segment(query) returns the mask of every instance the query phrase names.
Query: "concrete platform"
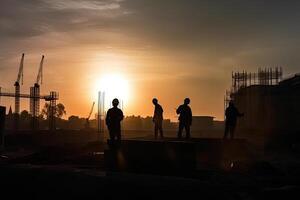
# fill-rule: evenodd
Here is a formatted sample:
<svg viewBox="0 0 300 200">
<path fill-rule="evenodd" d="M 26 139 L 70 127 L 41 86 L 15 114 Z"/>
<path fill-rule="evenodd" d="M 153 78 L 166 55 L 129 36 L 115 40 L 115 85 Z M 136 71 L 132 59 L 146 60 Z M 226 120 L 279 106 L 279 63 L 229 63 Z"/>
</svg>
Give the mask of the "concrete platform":
<svg viewBox="0 0 300 200">
<path fill-rule="evenodd" d="M 183 172 L 185 173 L 192 172 L 203 169 L 219 169 L 226 170 L 233 167 L 234 163 L 244 161 L 249 159 L 248 144 L 246 140 L 242 139 L 227 140 L 219 139 L 192 139 L 187 141 L 169 138 L 162 140 L 148 140 L 144 139 L 122 140 L 121 145 L 116 148 L 110 148 L 106 150 L 104 154 L 107 171 L 123 171 L 147 173 L 161 173 L 165 174 Z"/>
</svg>

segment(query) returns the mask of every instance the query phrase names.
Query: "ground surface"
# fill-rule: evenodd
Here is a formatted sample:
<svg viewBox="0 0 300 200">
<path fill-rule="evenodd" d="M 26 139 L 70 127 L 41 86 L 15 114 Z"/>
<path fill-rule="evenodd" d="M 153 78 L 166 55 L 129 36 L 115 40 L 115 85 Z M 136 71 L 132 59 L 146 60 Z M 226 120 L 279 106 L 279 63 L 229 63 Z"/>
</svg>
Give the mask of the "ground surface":
<svg viewBox="0 0 300 200">
<path fill-rule="evenodd" d="M 0 179 L 1 195 L 13 199 L 86 199 L 90 198 L 107 199 L 174 199 L 176 198 L 187 199 L 260 199 L 283 198 L 288 199 L 300 197 L 300 162 L 299 155 L 294 152 L 274 152 L 266 154 L 258 159 L 253 163 L 235 163 L 229 170 L 200 170 L 196 173 L 185 173 L 179 176 L 170 176 L 150 174 L 141 174 L 112 172 L 104 168 L 103 151 L 106 145 L 101 143 L 88 141 L 82 142 L 56 144 L 52 143 L 50 146 L 28 145 L 12 145 L 7 147 L 0 158 Z"/>
</svg>

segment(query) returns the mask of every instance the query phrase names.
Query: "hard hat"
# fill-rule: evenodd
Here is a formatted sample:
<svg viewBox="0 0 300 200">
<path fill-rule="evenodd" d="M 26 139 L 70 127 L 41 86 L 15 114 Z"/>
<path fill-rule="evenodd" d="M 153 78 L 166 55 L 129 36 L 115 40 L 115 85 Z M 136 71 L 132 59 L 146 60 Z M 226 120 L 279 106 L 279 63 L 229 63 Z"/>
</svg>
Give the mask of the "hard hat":
<svg viewBox="0 0 300 200">
<path fill-rule="evenodd" d="M 189 104 L 190 103 L 190 99 L 189 98 L 185 98 L 184 101 L 185 104 Z"/>
<path fill-rule="evenodd" d="M 115 100 L 114 98 L 112 102 L 113 106 L 118 106 L 119 102 L 119 101 L 116 97 Z"/>
<path fill-rule="evenodd" d="M 157 104 L 158 102 L 157 98 L 153 98 L 152 102 L 154 103 L 152 104 Z"/>
</svg>

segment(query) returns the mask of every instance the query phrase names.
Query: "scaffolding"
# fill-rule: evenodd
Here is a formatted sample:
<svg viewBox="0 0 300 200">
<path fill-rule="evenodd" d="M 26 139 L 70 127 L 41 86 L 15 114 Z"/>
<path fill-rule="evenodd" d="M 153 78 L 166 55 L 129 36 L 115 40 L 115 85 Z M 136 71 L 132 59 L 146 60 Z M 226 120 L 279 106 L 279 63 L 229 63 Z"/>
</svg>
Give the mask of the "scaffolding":
<svg viewBox="0 0 300 200">
<path fill-rule="evenodd" d="M 261 69 L 260 67 L 256 73 L 248 72 L 244 70 L 241 72 L 232 72 L 232 84 L 230 89 L 225 91 L 224 100 L 224 110 L 227 108 L 228 104 L 233 98 L 234 94 L 238 92 L 240 89 L 255 85 L 265 85 L 267 86 L 272 85 L 276 85 L 281 81 L 283 76 L 283 72 L 282 67 L 278 67 L 272 68 L 268 67 L 268 68 Z"/>
<path fill-rule="evenodd" d="M 55 114 L 56 112 L 56 102 L 58 99 L 58 93 L 53 91 L 51 91 L 49 97 L 48 95 L 46 99 L 44 100 L 49 101 L 49 110 L 48 114 L 49 126 L 49 130 L 55 130 L 56 128 Z"/>
<path fill-rule="evenodd" d="M 40 97 L 39 99 L 40 93 L 40 87 L 38 86 L 33 86 L 35 87 L 30 87 L 30 113 L 32 117 L 32 124 L 31 126 L 33 130 L 34 130 L 38 129 L 39 125 L 38 123 L 38 119 L 40 107 Z"/>
<path fill-rule="evenodd" d="M 263 69 L 259 68 L 257 73 L 248 73 L 247 71 L 237 72 L 232 72 L 232 92 L 234 93 L 238 91 L 239 89 L 247 87 L 253 85 L 277 85 L 282 79 L 283 72 L 281 67 L 277 67 L 275 68 L 267 68 Z"/>
<path fill-rule="evenodd" d="M 55 127 L 55 115 L 56 101 L 57 101 L 59 97 L 58 93 L 53 91 L 49 93 L 51 94 L 49 95 L 40 95 L 40 91 L 39 88 L 36 88 L 32 87 L 30 91 L 30 94 L 23 94 L 21 93 L 16 95 L 15 93 L 6 92 L 2 92 L 0 88 L 0 96 L 4 97 L 25 98 L 30 99 L 30 112 L 32 115 L 32 129 L 37 129 L 38 127 L 38 120 L 39 110 L 40 100 L 42 99 L 49 102 L 50 107 L 48 119 L 49 119 L 49 129 L 54 131 Z M 16 121 L 18 121 L 15 123 L 18 123 L 19 115 L 15 115 L 18 116 Z"/>
</svg>

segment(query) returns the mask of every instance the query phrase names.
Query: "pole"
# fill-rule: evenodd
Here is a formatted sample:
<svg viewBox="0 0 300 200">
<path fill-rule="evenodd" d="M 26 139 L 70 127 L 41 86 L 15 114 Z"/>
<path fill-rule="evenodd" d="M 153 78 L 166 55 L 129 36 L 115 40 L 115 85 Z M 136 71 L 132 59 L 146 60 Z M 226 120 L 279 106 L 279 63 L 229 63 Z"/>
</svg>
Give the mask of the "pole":
<svg viewBox="0 0 300 200">
<path fill-rule="evenodd" d="M 100 133 L 101 127 L 101 118 L 100 120 L 101 116 L 100 112 L 101 110 L 101 106 L 100 102 L 101 96 L 101 92 L 98 92 L 98 113 L 97 111 L 98 115 L 98 118 L 97 116 L 98 122 L 98 135 Z"/>
</svg>

